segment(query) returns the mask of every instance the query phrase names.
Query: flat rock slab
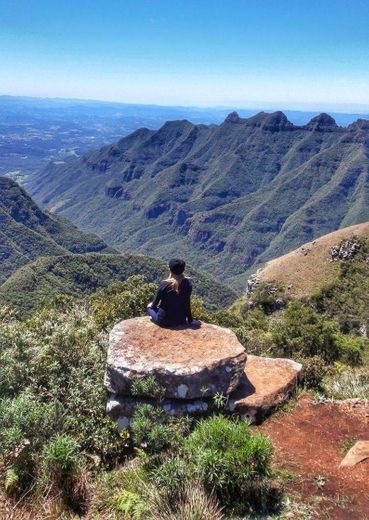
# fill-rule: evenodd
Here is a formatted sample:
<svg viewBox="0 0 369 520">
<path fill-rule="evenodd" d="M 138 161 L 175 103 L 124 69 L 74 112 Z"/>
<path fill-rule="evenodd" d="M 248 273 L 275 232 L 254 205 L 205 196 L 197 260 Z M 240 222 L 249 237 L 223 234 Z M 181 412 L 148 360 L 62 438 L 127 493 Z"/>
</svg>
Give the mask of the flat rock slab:
<svg viewBox="0 0 369 520">
<path fill-rule="evenodd" d="M 237 387 L 244 371 L 246 360 L 246 352 L 232 331 L 218 326 L 202 323 L 201 328 L 182 327 L 164 328 L 154 324 L 149 317 L 141 317 L 119 322 L 110 333 L 107 365 L 104 383 L 110 394 L 128 395 L 133 381 L 138 378 L 153 376 L 165 390 L 165 398 L 194 399 L 212 396 L 219 392 L 228 395 Z"/>
<path fill-rule="evenodd" d="M 350 467 L 354 466 L 360 462 L 369 458 L 369 441 L 357 441 L 353 447 L 349 450 L 344 458 L 339 465 L 342 467 Z"/>
<path fill-rule="evenodd" d="M 290 359 L 278 358 L 271 358 L 248 355 L 245 371 L 238 388 L 231 396 L 228 404 L 230 411 L 236 412 L 244 419 L 252 422 L 271 412 L 274 408 L 286 400 L 296 387 L 300 373 L 302 369 L 302 365 Z"/>
</svg>

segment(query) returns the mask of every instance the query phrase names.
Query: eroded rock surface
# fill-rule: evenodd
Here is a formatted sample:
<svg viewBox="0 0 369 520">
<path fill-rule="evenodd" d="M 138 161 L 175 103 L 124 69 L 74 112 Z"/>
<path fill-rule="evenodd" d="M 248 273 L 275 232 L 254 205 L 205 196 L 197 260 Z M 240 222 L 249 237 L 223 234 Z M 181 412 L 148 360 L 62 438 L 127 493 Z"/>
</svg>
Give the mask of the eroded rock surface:
<svg viewBox="0 0 369 520">
<path fill-rule="evenodd" d="M 246 361 L 246 352 L 232 331 L 218 326 L 203 323 L 200 329 L 186 327 L 164 328 L 154 325 L 149 317 L 141 317 L 120 322 L 112 330 L 110 334 L 108 358 L 104 384 L 111 394 L 128 395 L 133 381 L 138 378 L 153 376 L 159 384 L 165 388 L 165 397 L 175 399 L 195 399 L 213 396 L 218 392 L 228 395 L 238 386 L 240 379 L 243 375 Z"/>
<path fill-rule="evenodd" d="M 302 365 L 291 360 L 282 358 L 271 358 L 248 355 L 245 371 L 239 386 L 231 396 L 229 402 L 229 409 L 239 414 L 242 418 L 251 422 L 269 413 L 277 406 L 287 399 L 288 397 L 295 388 L 302 369 Z"/>
<path fill-rule="evenodd" d="M 110 395 L 107 402 L 106 411 L 111 418 L 116 421 L 119 427 L 123 428 L 131 424 L 133 415 L 137 407 L 142 404 L 148 404 L 156 407 L 160 407 L 167 413 L 177 417 L 181 417 L 185 415 L 198 416 L 204 415 L 208 412 L 211 405 L 211 399 L 198 399 L 192 400 L 170 399 L 166 399 L 161 402 L 154 399 L 146 398 L 140 398 L 125 396 Z"/>
</svg>

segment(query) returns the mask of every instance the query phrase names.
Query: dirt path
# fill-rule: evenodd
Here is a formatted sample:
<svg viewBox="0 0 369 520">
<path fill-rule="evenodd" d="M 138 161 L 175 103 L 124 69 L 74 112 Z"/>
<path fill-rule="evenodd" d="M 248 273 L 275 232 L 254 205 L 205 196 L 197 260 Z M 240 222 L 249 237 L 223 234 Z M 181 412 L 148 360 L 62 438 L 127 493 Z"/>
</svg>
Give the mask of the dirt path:
<svg viewBox="0 0 369 520">
<path fill-rule="evenodd" d="M 311 505 L 315 512 L 312 518 L 322 520 L 328 519 L 337 520 L 369 520 L 369 458 L 352 468 L 340 468 L 339 465 L 344 455 L 343 448 L 348 446 L 354 440 L 369 440 L 369 411 L 362 408 L 351 408 L 334 404 L 313 404 L 312 399 L 308 397 L 302 397 L 291 411 L 281 411 L 267 420 L 258 428 L 272 438 L 275 449 L 274 461 L 275 467 L 285 471 L 287 477 L 286 491 L 289 496 L 294 496 L 303 503 Z"/>
</svg>

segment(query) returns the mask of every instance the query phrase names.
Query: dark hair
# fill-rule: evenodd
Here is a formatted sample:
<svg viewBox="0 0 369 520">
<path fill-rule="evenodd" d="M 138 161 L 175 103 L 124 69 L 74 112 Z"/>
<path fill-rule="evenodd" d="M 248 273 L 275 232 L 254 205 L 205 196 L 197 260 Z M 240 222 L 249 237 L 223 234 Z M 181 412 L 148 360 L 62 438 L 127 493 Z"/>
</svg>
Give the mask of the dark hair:
<svg viewBox="0 0 369 520">
<path fill-rule="evenodd" d="M 176 275 L 180 275 L 184 272 L 185 268 L 186 265 L 184 260 L 178 259 L 171 259 L 169 262 L 169 268 L 172 273 Z"/>
</svg>

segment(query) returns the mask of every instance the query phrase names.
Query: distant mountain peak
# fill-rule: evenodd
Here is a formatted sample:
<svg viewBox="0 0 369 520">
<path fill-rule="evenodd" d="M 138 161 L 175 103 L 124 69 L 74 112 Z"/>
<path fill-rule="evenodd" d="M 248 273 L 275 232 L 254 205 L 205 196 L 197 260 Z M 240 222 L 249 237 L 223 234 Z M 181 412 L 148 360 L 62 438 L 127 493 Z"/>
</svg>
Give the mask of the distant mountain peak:
<svg viewBox="0 0 369 520">
<path fill-rule="evenodd" d="M 267 115 L 263 124 L 262 128 L 273 131 L 294 129 L 294 125 L 289 121 L 285 114 L 281 111 L 277 111 Z"/>
<path fill-rule="evenodd" d="M 251 268 L 321 234 L 338 228 L 343 224 L 369 220 L 368 165 L 366 159 L 369 143 L 368 130 L 349 131 L 340 127 L 326 113 L 316 117 L 306 126 L 294 126 L 281 111 L 260 113 L 246 119 L 232 112 L 221 125 L 195 125 L 182 121 L 167 123 L 160 129 L 135 140 L 125 139 L 120 145 L 119 155 L 108 147 L 89 155 L 87 163 L 78 158 L 66 164 L 49 165 L 26 184 L 40 202 L 77 222 L 86 229 L 96 231 L 122 251 L 135 251 L 161 257 L 177 254 L 196 260 L 216 275 L 237 285 Z"/>
<path fill-rule="evenodd" d="M 233 123 L 237 124 L 243 122 L 244 120 L 240 118 L 239 114 L 235 111 L 233 111 L 227 116 L 224 122 L 227 123 Z"/>
<path fill-rule="evenodd" d="M 336 122 L 333 117 L 326 113 L 322 113 L 310 119 L 310 122 L 305 127 L 310 130 L 327 131 L 331 131 L 339 128 Z"/>
<path fill-rule="evenodd" d="M 264 112 L 262 111 L 253 116 L 249 118 L 244 120 L 247 126 L 258 127 L 262 128 L 263 130 L 274 131 L 285 130 L 289 130 L 295 128 L 293 124 L 289 121 L 284 113 L 280 111 L 278 111 L 271 113 Z"/>
<path fill-rule="evenodd" d="M 354 122 L 349 125 L 348 128 L 349 131 L 364 130 L 369 130 L 369 120 L 360 118 Z"/>
</svg>

